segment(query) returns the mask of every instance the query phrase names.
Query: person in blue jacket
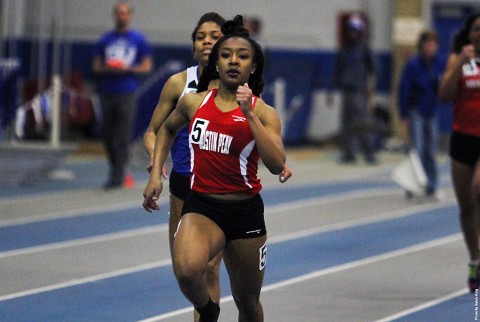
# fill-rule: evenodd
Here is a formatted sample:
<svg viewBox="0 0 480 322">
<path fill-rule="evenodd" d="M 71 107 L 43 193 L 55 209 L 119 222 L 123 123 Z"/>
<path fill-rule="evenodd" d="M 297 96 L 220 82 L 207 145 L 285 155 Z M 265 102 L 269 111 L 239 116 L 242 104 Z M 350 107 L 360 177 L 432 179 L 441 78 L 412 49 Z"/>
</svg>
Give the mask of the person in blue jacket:
<svg viewBox="0 0 480 322">
<path fill-rule="evenodd" d="M 420 33 L 417 43 L 417 54 L 408 59 L 403 69 L 400 80 L 398 91 L 398 99 L 399 115 L 402 123 L 408 130 L 409 140 L 408 144 L 410 148 L 416 149 L 427 176 L 427 184 L 425 194 L 428 196 L 439 197 L 437 190 L 437 165 L 436 161 L 438 134 L 438 113 L 440 106 L 438 95 L 438 89 L 439 81 L 445 67 L 445 60 L 438 55 L 439 41 L 438 34 L 432 30 L 427 30 Z M 413 196 L 408 190 L 405 195 L 409 198 Z"/>
<path fill-rule="evenodd" d="M 104 186 L 105 189 L 112 189 L 121 188 L 126 178 L 126 169 L 129 159 L 129 147 L 136 108 L 135 93 L 140 84 L 140 77 L 146 75 L 153 70 L 153 62 L 151 46 L 144 35 L 138 31 L 130 28 L 130 24 L 133 14 L 133 8 L 125 1 L 120 1 L 113 6 L 113 18 L 115 25 L 114 29 L 104 34 L 97 43 L 94 49 L 94 56 L 92 64 L 93 73 L 99 78 L 99 92 L 102 106 L 103 118 L 102 134 L 110 169 L 109 177 Z"/>
</svg>

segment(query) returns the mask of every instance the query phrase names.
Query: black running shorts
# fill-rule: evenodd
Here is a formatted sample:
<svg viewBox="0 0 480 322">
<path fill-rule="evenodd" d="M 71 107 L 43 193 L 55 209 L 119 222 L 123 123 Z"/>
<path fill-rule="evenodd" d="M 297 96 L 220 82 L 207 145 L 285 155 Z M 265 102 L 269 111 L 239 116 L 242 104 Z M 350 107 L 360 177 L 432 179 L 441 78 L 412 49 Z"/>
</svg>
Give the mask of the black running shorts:
<svg viewBox="0 0 480 322">
<path fill-rule="evenodd" d="M 171 194 L 180 199 L 184 201 L 191 190 L 190 187 L 190 175 L 186 176 L 177 172 L 172 169 L 169 178 L 169 189 Z"/>
<path fill-rule="evenodd" d="M 213 199 L 202 195 L 198 193 L 192 192 L 187 197 L 183 205 L 182 215 L 189 213 L 198 213 L 207 217 L 214 221 L 222 230 L 228 240 L 253 238 L 266 235 L 266 229 L 264 217 L 264 203 L 259 193 L 246 200 L 236 201 L 229 201 Z"/>
<path fill-rule="evenodd" d="M 480 137 L 463 134 L 457 132 L 453 132 L 451 136 L 450 141 L 449 155 L 452 159 L 465 164 L 473 168 L 477 162 L 480 157 Z"/>
</svg>

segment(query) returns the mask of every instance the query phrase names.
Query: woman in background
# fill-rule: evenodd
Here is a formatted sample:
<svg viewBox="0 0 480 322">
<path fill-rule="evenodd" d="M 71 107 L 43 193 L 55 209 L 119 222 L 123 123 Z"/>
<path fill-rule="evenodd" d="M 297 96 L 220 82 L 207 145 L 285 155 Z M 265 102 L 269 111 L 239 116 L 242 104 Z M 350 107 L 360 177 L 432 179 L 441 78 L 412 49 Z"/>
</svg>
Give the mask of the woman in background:
<svg viewBox="0 0 480 322">
<path fill-rule="evenodd" d="M 412 57 L 407 61 L 403 70 L 398 91 L 399 107 L 399 114 L 403 124 L 408 130 L 410 147 L 414 148 L 418 154 L 427 177 L 427 184 L 425 194 L 440 199 L 442 198 L 437 189 L 437 164 L 436 160 L 438 135 L 438 119 L 439 109 L 438 90 L 439 80 L 445 68 L 445 61 L 438 56 L 439 39 L 438 34 L 434 31 L 429 30 L 421 33 L 418 39 L 417 46 L 417 54 Z M 407 190 L 406 194 L 408 198 L 413 196 L 411 192 Z"/>
<path fill-rule="evenodd" d="M 439 92 L 440 100 L 444 102 L 453 101 L 454 110 L 453 125 L 453 130 L 450 141 L 451 174 L 454 188 L 460 211 L 460 221 L 470 260 L 469 267 L 468 284 L 471 292 L 475 292 L 480 287 L 480 262 L 479 239 L 480 211 L 480 76 L 480 13 L 469 16 L 462 28 L 453 39 L 452 51 L 448 60 L 446 70 L 440 83 Z"/>
</svg>

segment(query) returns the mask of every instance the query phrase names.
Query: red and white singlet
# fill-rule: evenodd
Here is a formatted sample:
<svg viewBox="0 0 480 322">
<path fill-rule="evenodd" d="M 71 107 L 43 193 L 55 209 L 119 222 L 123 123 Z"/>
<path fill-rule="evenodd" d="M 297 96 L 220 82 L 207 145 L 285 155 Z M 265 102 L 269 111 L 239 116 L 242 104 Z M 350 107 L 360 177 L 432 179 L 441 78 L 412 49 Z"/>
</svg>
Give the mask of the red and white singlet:
<svg viewBox="0 0 480 322">
<path fill-rule="evenodd" d="M 473 58 L 470 62 L 463 65 L 456 96 L 454 102 L 453 130 L 460 133 L 480 137 L 480 68 Z"/>
<path fill-rule="evenodd" d="M 242 192 L 253 195 L 259 192 L 262 188 L 260 180 L 257 176 L 259 154 L 256 147 L 256 143 L 247 121 L 239 106 L 230 112 L 223 112 L 219 110 L 214 101 L 217 90 L 213 89 L 207 94 L 194 116 L 190 121 L 189 138 L 191 157 L 191 187 L 193 191 L 204 193 L 214 193 L 219 194 L 223 193 Z M 253 96 L 252 105 L 254 109 L 257 97 Z"/>
</svg>

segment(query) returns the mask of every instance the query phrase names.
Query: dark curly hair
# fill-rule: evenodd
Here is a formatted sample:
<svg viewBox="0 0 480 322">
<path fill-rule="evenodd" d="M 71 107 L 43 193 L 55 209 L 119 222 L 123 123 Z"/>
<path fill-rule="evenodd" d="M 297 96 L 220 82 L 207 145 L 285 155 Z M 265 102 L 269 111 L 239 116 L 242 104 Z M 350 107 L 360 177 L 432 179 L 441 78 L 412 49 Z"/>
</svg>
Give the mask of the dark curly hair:
<svg viewBox="0 0 480 322">
<path fill-rule="evenodd" d="M 225 35 L 217 41 L 213 47 L 209 57 L 209 60 L 208 64 L 203 71 L 199 81 L 197 92 L 207 91 L 210 81 L 220 78 L 216 69 L 216 63 L 218 62 L 219 54 L 219 48 L 227 39 L 237 37 L 242 38 L 248 41 L 254 51 L 253 62 L 256 66 L 255 72 L 249 76 L 248 84 L 254 95 L 260 96 L 263 91 L 264 83 L 263 74 L 265 62 L 265 58 L 261 46 L 255 41 L 249 37 L 249 33 L 243 24 L 243 17 L 240 15 L 236 15 L 233 20 L 226 21 L 222 26 L 222 33 Z"/>
<path fill-rule="evenodd" d="M 197 32 L 201 25 L 207 22 L 213 22 L 221 26 L 225 23 L 225 19 L 217 13 L 215 12 L 208 12 L 201 16 L 197 23 L 197 24 L 191 35 L 191 38 L 192 42 L 195 42 Z"/>
<path fill-rule="evenodd" d="M 465 21 L 461 29 L 454 35 L 451 51 L 454 53 L 460 53 L 462 50 L 463 46 L 470 44 L 471 42 L 469 39 L 469 34 L 473 24 L 474 23 L 476 19 L 480 18 L 480 13 L 476 13 L 469 16 Z"/>
</svg>

